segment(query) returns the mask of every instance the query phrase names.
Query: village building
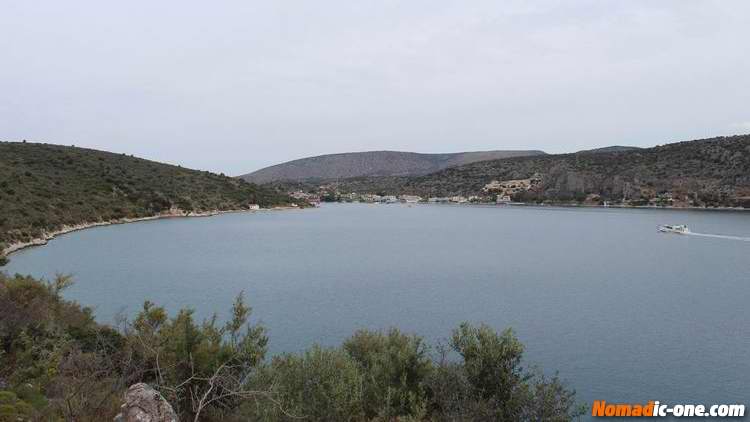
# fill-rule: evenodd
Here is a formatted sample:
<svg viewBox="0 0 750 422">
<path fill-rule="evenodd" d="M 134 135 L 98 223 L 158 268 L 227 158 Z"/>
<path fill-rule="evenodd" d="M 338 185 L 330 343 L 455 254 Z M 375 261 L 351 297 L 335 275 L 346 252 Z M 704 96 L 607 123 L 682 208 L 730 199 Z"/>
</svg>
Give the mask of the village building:
<svg viewBox="0 0 750 422">
<path fill-rule="evenodd" d="M 485 185 L 482 189 L 484 192 L 497 194 L 496 201 L 499 204 L 503 204 L 511 202 L 513 195 L 523 192 L 525 192 L 536 189 L 542 181 L 540 174 L 535 174 L 527 179 L 501 180 L 495 180 Z"/>
<path fill-rule="evenodd" d="M 488 192 L 496 192 L 500 198 L 500 196 L 511 196 L 517 193 L 528 191 L 537 187 L 541 182 L 541 175 L 535 174 L 529 178 L 525 179 L 506 180 L 502 181 L 494 180 L 484 186 L 483 191 Z"/>
<path fill-rule="evenodd" d="M 396 196 L 392 195 L 386 195 L 381 198 L 381 201 L 387 203 L 394 203 L 399 202 L 398 198 Z"/>
<path fill-rule="evenodd" d="M 402 202 L 411 203 L 416 203 L 422 201 L 422 197 L 415 195 L 400 195 L 399 198 Z"/>
<path fill-rule="evenodd" d="M 295 199 L 307 201 L 308 203 L 315 204 L 320 203 L 320 195 L 312 194 L 301 191 L 296 191 L 294 192 L 288 192 L 289 196 Z"/>
<path fill-rule="evenodd" d="M 512 200 L 510 196 L 508 195 L 503 195 L 499 194 L 496 198 L 496 203 L 499 204 L 506 204 L 511 202 Z"/>
<path fill-rule="evenodd" d="M 382 198 L 380 195 L 372 194 L 364 194 L 360 196 L 360 200 L 363 202 L 381 202 Z"/>
<path fill-rule="evenodd" d="M 445 203 L 449 202 L 449 198 L 445 197 L 430 197 L 428 200 L 428 202 L 433 203 Z"/>
</svg>

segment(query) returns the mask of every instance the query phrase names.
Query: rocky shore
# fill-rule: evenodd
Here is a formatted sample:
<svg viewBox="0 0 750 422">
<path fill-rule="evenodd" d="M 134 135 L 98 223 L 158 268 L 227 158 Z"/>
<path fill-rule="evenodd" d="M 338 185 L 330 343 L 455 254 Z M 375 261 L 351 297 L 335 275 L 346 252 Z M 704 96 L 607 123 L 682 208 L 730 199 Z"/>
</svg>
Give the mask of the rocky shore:
<svg viewBox="0 0 750 422">
<path fill-rule="evenodd" d="M 9 245 L 8 247 L 1 251 L 0 256 L 7 256 L 18 251 L 29 247 L 46 245 L 48 242 L 56 237 L 69 233 L 94 227 L 105 226 L 169 218 L 208 217 L 226 213 L 253 212 L 273 210 L 294 209 L 298 207 L 274 207 L 272 208 L 265 208 L 258 210 L 239 209 L 227 210 L 214 210 L 198 212 L 181 210 L 177 208 L 172 208 L 152 216 L 137 218 L 126 218 L 104 221 L 84 223 L 73 225 L 67 225 L 56 230 L 44 232 L 43 236 L 38 237 L 26 242 L 20 242 Z"/>
</svg>

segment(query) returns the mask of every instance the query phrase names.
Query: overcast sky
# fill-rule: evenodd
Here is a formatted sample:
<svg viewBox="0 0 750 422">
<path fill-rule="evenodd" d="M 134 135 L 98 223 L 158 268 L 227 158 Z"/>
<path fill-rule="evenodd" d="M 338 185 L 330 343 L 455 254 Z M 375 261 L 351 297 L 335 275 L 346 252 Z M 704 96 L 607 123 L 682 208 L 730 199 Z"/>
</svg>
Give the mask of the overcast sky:
<svg viewBox="0 0 750 422">
<path fill-rule="evenodd" d="M 540 149 L 555 153 L 616 144 L 647 146 L 674 141 L 750 132 L 750 1 L 603 1 L 396 0 L 392 1 L 321 0 L 309 1 L 58 1 L 0 0 L 0 140 L 32 140 L 91 147 L 235 175 L 291 159 L 328 153 L 382 149 L 427 152 L 503 149 Z"/>
</svg>

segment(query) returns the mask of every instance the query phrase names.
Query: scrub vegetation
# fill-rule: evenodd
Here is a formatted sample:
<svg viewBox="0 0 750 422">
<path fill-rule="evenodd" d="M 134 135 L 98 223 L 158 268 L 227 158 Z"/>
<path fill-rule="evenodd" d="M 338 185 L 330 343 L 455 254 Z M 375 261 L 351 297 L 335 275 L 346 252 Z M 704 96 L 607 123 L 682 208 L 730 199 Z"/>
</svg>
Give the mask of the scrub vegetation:
<svg viewBox="0 0 750 422">
<path fill-rule="evenodd" d="M 234 178 L 205 171 L 197 171 L 120 154 L 80 148 L 47 144 L 19 142 L 0 142 L 0 251 L 15 243 L 28 242 L 46 233 L 70 226 L 130 218 L 143 218 L 174 210 L 181 212 L 206 212 L 224 210 L 246 209 L 251 203 L 266 207 L 289 204 L 292 200 L 286 195 Z M 6 259 L 0 255 L 0 266 Z"/>
<path fill-rule="evenodd" d="M 133 383 L 148 382 L 169 401 L 184 421 L 403 421 L 523 420 L 568 421 L 582 414 L 573 392 L 557 378 L 522 368 L 523 347 L 510 329 L 499 333 L 489 327 L 464 324 L 455 329 L 445 347 L 429 348 L 422 338 L 393 329 L 386 332 L 357 331 L 339 347 L 313 346 L 300 353 L 267 357 L 268 335 L 261 325 L 250 323 L 251 309 L 239 294 L 224 324 L 216 317 L 197 322 L 191 309 L 182 309 L 172 316 L 163 308 L 147 301 L 132 321 L 121 321 L 114 327 L 96 323 L 91 310 L 61 296 L 72 281 L 68 276 L 46 281 L 18 275 L 12 277 L 0 274 L 0 421 L 48 420 L 111 421 L 118 411 L 123 392 Z"/>
</svg>

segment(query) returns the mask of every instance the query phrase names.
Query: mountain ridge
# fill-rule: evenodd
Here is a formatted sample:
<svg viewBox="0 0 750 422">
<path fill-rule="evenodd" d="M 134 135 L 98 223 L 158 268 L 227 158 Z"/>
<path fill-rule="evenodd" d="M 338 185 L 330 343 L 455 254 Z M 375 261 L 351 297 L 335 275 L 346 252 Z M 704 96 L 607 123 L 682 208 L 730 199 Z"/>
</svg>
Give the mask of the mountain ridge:
<svg viewBox="0 0 750 422">
<path fill-rule="evenodd" d="M 366 176 L 407 176 L 427 174 L 454 166 L 468 164 L 480 161 L 518 156 L 544 155 L 544 151 L 534 150 L 508 150 L 474 151 L 454 153 L 422 153 L 384 150 L 374 151 L 335 153 L 297 159 L 274 165 L 240 176 L 244 180 L 259 184 L 283 181 L 339 179 Z"/>
<path fill-rule="evenodd" d="M 600 153 L 621 152 L 632 151 L 644 149 L 645 148 L 632 146 L 613 145 L 611 146 L 596 148 L 585 150 L 578 151 L 578 153 Z"/>
</svg>

